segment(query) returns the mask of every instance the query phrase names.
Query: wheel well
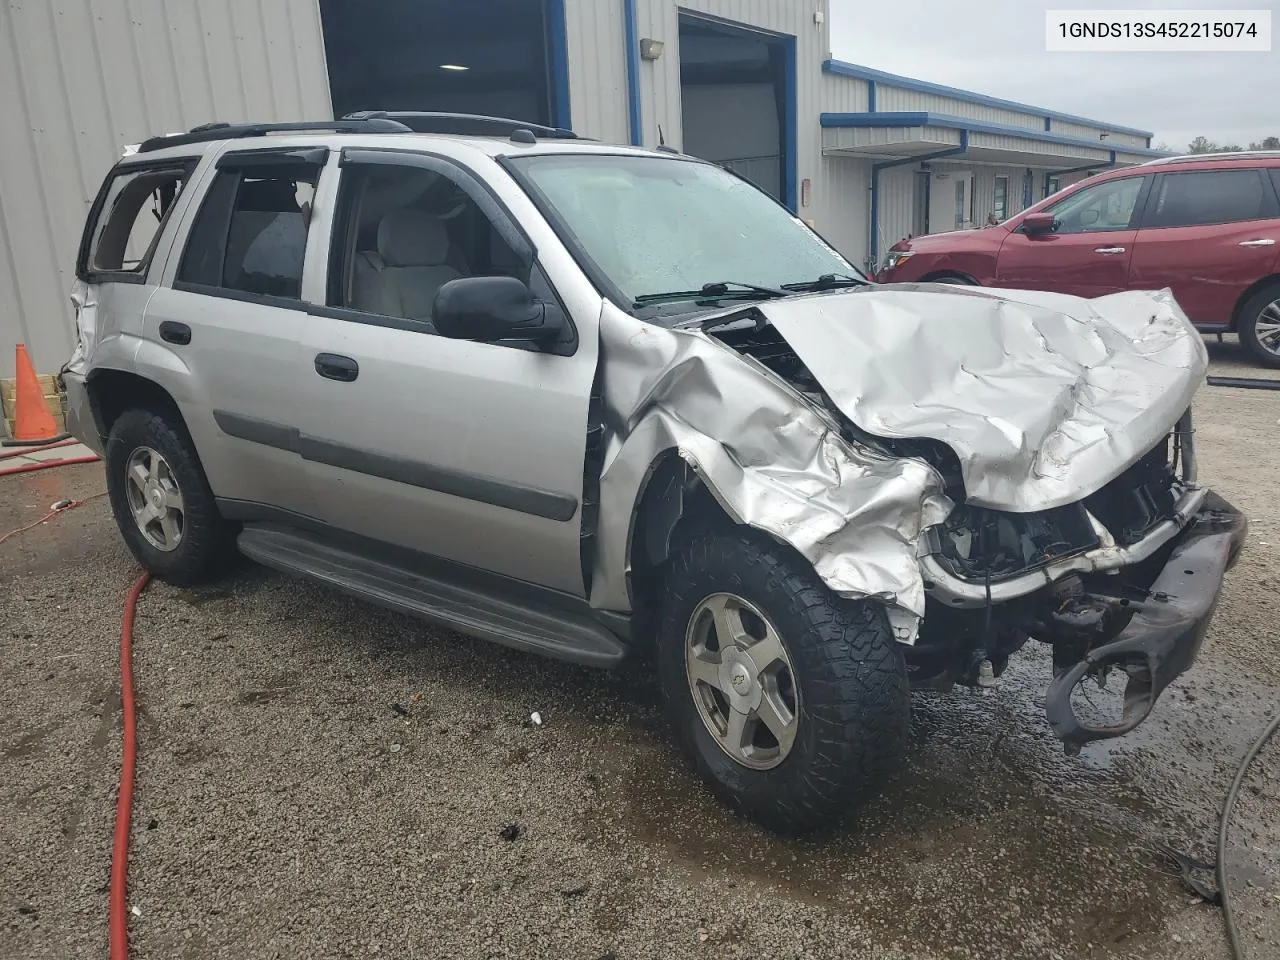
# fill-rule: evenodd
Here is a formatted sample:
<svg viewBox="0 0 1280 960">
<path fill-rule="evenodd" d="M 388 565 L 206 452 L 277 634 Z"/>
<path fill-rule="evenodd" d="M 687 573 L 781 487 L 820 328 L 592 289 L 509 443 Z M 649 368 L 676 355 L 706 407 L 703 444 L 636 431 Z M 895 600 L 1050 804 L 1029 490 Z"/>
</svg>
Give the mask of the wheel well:
<svg viewBox="0 0 1280 960">
<path fill-rule="evenodd" d="M 105 441 L 118 417 L 129 409 L 143 409 L 173 414 L 181 423 L 181 416 L 177 404 L 166 390 L 154 382 L 139 375 L 110 369 L 101 369 L 90 374 L 87 384 L 91 407 L 98 432 Z"/>
<path fill-rule="evenodd" d="M 1261 279 L 1248 288 L 1239 298 L 1234 308 L 1229 327 L 1232 331 L 1237 331 L 1241 313 L 1245 304 L 1259 291 L 1270 285 L 1280 285 L 1280 275 L 1273 274 Z"/>
<path fill-rule="evenodd" d="M 935 282 L 946 279 L 953 279 L 958 280 L 970 285 L 979 285 L 977 281 L 972 277 L 959 271 L 951 270 L 943 270 L 930 273 L 922 277 L 920 282 Z"/>
<path fill-rule="evenodd" d="M 676 452 L 671 452 L 652 469 L 641 493 L 631 528 L 628 545 L 630 576 L 629 588 L 633 612 L 633 634 L 639 641 L 648 642 L 656 632 L 658 615 L 658 592 L 661 586 L 662 569 L 673 554 L 685 544 L 711 529 L 734 526 L 733 522 L 694 470 Z"/>
</svg>

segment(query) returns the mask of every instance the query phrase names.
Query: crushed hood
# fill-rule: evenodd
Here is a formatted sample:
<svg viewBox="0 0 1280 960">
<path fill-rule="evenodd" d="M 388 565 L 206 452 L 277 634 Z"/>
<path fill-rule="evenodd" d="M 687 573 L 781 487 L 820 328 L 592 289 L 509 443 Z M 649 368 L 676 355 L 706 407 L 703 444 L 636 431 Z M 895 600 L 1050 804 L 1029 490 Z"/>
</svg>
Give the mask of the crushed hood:
<svg viewBox="0 0 1280 960">
<path fill-rule="evenodd" d="M 763 303 L 758 307 L 844 415 L 864 431 L 888 438 L 929 438 L 946 443 L 959 457 L 967 498 L 976 505 L 1017 512 L 1038 511 L 1078 501 L 1106 485 L 1166 435 L 1189 405 L 1206 372 L 1208 354 L 1201 338 L 1168 291 L 1119 293 L 1091 300 L 1053 293 L 919 284 L 901 285 Z"/>
</svg>

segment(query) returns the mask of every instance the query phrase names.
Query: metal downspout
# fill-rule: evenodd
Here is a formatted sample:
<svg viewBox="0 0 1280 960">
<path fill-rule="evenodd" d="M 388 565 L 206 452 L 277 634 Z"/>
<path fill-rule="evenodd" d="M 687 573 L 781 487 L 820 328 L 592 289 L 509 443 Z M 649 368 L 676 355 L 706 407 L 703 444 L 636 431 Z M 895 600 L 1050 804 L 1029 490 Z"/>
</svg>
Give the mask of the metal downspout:
<svg viewBox="0 0 1280 960">
<path fill-rule="evenodd" d="M 937 152 L 908 158 L 904 158 L 873 164 L 871 173 L 869 231 L 870 229 L 868 265 L 873 274 L 879 258 L 878 242 L 879 238 L 879 175 L 881 170 L 904 165 L 934 160 L 965 153 L 969 146 L 969 131 L 960 130 L 960 146 Z"/>
</svg>

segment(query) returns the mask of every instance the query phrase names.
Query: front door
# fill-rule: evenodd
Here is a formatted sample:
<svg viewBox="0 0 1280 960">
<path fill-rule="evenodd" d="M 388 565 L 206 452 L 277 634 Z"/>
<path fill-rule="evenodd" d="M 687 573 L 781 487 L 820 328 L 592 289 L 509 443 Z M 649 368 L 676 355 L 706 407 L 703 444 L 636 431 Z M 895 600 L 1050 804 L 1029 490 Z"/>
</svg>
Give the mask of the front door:
<svg viewBox="0 0 1280 960">
<path fill-rule="evenodd" d="M 1161 174 L 1154 184 L 1135 246 L 1130 282 L 1137 289 L 1170 289 L 1179 305 L 1192 321 L 1204 324 L 1230 323 L 1238 301 L 1253 284 L 1270 273 L 1280 247 L 1280 205 L 1264 170 L 1242 169 Z"/>
<path fill-rule="evenodd" d="M 434 295 L 447 282 L 468 276 L 518 276 L 544 303 L 558 300 L 533 244 L 471 174 L 447 158 L 407 152 L 345 150 L 336 195 L 322 194 L 320 205 L 334 209 L 331 269 L 325 289 L 309 290 L 312 306 L 303 337 L 305 381 L 297 414 L 300 442 L 322 518 L 334 528 L 582 597 L 584 593 L 580 538 L 588 412 L 597 359 L 596 313 L 579 320 L 574 340 L 536 349 L 526 343 L 483 343 L 442 337 L 431 324 Z"/>
<path fill-rule="evenodd" d="M 1129 270 L 1137 231 L 1131 226 L 1148 178 L 1140 175 L 1101 182 L 1081 188 L 1041 211 L 1056 216 L 1053 232 L 1031 234 L 1017 227 L 1008 234 L 999 251 L 995 286 L 1019 289 L 1044 290 L 1091 298 L 1127 289 Z"/>
</svg>

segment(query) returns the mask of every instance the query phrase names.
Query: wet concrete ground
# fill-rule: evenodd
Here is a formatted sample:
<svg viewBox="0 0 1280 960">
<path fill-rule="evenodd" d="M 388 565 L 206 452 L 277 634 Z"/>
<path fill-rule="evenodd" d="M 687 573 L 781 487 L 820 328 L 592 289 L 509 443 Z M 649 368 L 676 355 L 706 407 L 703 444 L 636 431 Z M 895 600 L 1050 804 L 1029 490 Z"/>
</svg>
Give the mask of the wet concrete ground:
<svg viewBox="0 0 1280 960">
<path fill-rule="evenodd" d="M 247 565 L 224 583 L 193 592 L 154 585 L 143 598 L 135 643 L 141 743 L 130 888 L 136 957 L 597 957 L 1147 958 L 1226 958 L 1218 911 L 1194 900 L 1156 849 L 1164 843 L 1210 860 L 1218 809 L 1238 759 L 1280 703 L 1274 607 L 1280 576 L 1280 394 L 1205 388 L 1197 405 L 1202 476 L 1250 515 L 1253 536 L 1228 584 L 1202 659 L 1164 698 L 1140 732 L 1068 759 L 1048 732 L 1038 703 L 1050 666 L 1042 650 L 1028 646 L 995 693 L 916 696 L 912 742 L 902 771 L 853 823 L 833 835 L 801 841 L 779 839 L 731 816 L 702 790 L 666 738 L 653 684 L 637 671 L 613 678 L 468 641 Z M 120 606 L 135 569 L 100 498 L 0 547 L 0 944 L 0 958 L 87 957 L 105 952 L 107 877 L 120 745 L 116 663 Z M 1251 958 L 1280 958 L 1280 741 L 1266 750 L 1248 780 L 1232 832 L 1232 881 Z M 0 533 L 40 516 L 53 501 L 103 489 L 96 464 L 0 480 Z M 1230 344 L 1211 347 L 1217 371 L 1264 377 Z"/>
</svg>

